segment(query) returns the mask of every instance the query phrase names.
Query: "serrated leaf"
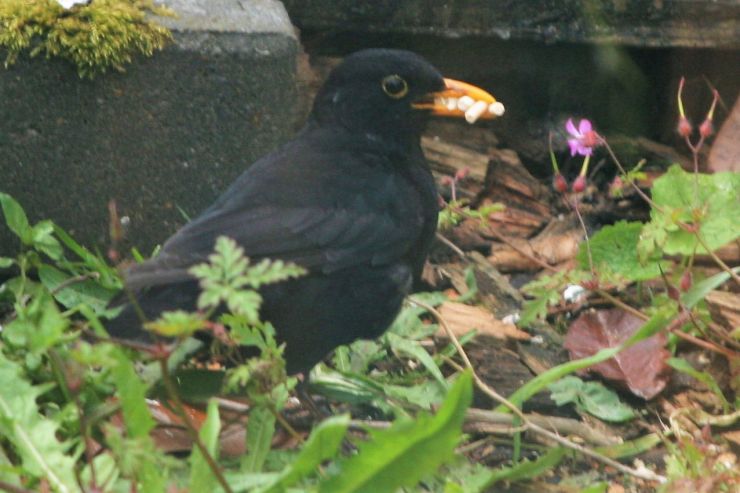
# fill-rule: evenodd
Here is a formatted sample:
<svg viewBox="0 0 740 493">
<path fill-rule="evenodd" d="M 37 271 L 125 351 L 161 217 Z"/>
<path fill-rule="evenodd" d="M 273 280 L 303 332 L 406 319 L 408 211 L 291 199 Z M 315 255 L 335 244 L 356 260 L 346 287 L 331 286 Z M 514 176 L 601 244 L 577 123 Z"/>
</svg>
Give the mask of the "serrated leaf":
<svg viewBox="0 0 740 493">
<path fill-rule="evenodd" d="M 133 438 L 146 437 L 155 425 L 146 401 L 147 386 L 141 381 L 135 370 L 132 362 L 121 349 L 117 348 L 110 353 L 117 363 L 111 368 L 111 373 L 121 405 L 122 412 L 128 433 Z"/>
<path fill-rule="evenodd" d="M 740 173 L 695 174 L 684 171 L 678 165 L 674 165 L 662 176 L 653 183 L 652 194 L 653 201 L 675 220 L 691 224 L 698 222 L 700 234 L 709 248 L 714 250 L 740 237 Z M 680 228 L 668 232 L 664 247 L 665 253 L 687 255 L 705 251 L 693 234 Z M 654 221 L 664 220 L 665 214 L 655 209 L 651 212 Z M 698 220 L 694 215 L 694 211 L 699 211 Z"/>
<path fill-rule="evenodd" d="M 273 283 L 301 276 L 307 273 L 305 269 L 295 264 L 286 263 L 281 260 L 272 261 L 268 259 L 264 259 L 249 269 L 246 280 L 251 287 L 258 289 L 261 285 Z"/>
<path fill-rule="evenodd" d="M 260 493 L 282 493 L 290 486 L 314 473 L 321 463 L 336 456 L 349 424 L 349 415 L 341 415 L 326 419 L 313 429 L 310 436 L 296 458 L 268 486 L 260 490 Z"/>
<path fill-rule="evenodd" d="M 200 314 L 188 312 L 180 310 L 162 312 L 159 318 L 153 321 L 145 322 L 144 328 L 166 337 L 180 337 L 185 338 L 190 336 L 195 332 L 205 327 L 205 321 Z"/>
<path fill-rule="evenodd" d="M 55 422 L 42 416 L 39 411 L 35 400 L 42 391 L 39 387 L 35 387 L 25 380 L 19 365 L 6 359 L 0 351 L 0 427 L 0 434 L 12 445 L 15 452 L 22 460 L 24 472 L 38 478 L 45 478 L 56 492 L 71 493 L 80 491 L 77 485 L 74 473 L 74 458 L 69 454 L 69 444 L 57 441 L 56 435 L 59 425 Z"/>
<path fill-rule="evenodd" d="M 423 413 L 414 421 L 402 418 L 398 420 L 387 430 L 371 433 L 371 440 L 359 445 L 359 453 L 338 463 L 338 472 L 320 483 L 319 488 L 320 493 L 393 493 L 400 487 L 416 485 L 421 478 L 435 472 L 439 466 L 453 456 L 455 447 L 461 438 L 461 429 L 465 412 L 472 398 L 472 375 L 468 372 L 460 375 L 450 390 L 445 401 L 435 416 L 430 416 Z"/>
<path fill-rule="evenodd" d="M 638 256 L 637 248 L 643 228 L 643 223 L 620 221 L 614 224 L 606 226 L 599 230 L 589 241 L 590 248 L 595 270 L 601 280 L 622 279 L 636 281 L 651 279 L 660 276 L 659 255 L 651 255 L 641 262 Z M 577 258 L 581 268 L 586 271 L 590 270 L 587 247 L 584 241 L 580 246 Z"/>
<path fill-rule="evenodd" d="M 13 345 L 27 347 L 31 352 L 38 353 L 58 344 L 70 322 L 61 315 L 51 295 L 44 288 L 39 288 L 28 305 L 17 311 L 17 318 L 5 326 L 1 336 Z"/>
<path fill-rule="evenodd" d="M 241 315 L 247 318 L 248 323 L 256 323 L 259 319 L 259 311 L 262 301 L 261 295 L 255 291 L 240 290 L 229 293 L 226 297 L 227 306 L 230 312 Z"/>
<path fill-rule="evenodd" d="M 198 447 L 194 446 L 190 458 L 191 469 L 190 472 L 190 491 L 195 492 L 209 492 L 214 491 L 218 484 L 218 481 L 203 455 Z M 206 418 L 199 432 L 199 436 L 207 451 L 214 459 L 218 459 L 218 441 L 220 429 L 220 419 L 217 399 L 210 399 L 208 402 Z"/>
<path fill-rule="evenodd" d="M 0 205 L 2 208 L 5 220 L 8 226 L 21 240 L 24 245 L 31 245 L 33 233 L 24 210 L 19 203 L 8 194 L 0 192 Z"/>
</svg>

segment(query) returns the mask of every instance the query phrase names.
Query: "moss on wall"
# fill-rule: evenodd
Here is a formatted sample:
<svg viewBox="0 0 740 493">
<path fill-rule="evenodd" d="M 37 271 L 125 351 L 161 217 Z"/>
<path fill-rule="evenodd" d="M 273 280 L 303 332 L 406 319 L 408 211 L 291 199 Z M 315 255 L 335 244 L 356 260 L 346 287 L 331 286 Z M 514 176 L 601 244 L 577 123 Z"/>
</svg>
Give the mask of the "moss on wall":
<svg viewBox="0 0 740 493">
<path fill-rule="evenodd" d="M 31 56 L 60 57 L 68 60 L 75 64 L 80 77 L 92 77 L 109 69 L 123 70 L 123 66 L 131 61 L 133 56 L 139 53 L 151 56 L 155 50 L 162 49 L 172 36 L 169 30 L 152 21 L 150 15 L 174 15 L 170 9 L 154 4 L 152 0 L 93 0 L 89 5 L 77 5 L 67 10 L 54 0 L 3 0 L 0 4 L 0 49 L 6 51 L 5 66 L 14 63 L 20 54 L 26 52 Z"/>
</svg>

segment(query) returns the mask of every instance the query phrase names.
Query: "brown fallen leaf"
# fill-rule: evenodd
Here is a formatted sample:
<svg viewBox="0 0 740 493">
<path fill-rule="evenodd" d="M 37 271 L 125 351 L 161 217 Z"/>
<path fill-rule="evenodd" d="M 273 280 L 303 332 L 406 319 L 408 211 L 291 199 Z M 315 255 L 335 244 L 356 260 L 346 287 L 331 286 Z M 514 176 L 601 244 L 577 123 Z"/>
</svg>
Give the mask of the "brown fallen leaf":
<svg viewBox="0 0 740 493">
<path fill-rule="evenodd" d="M 720 129 L 710 150 L 708 160 L 708 167 L 711 172 L 731 171 L 740 171 L 740 97 L 738 97 L 729 115 Z"/>
<path fill-rule="evenodd" d="M 501 243 L 492 245 L 489 261 L 498 269 L 503 272 L 520 271 L 536 271 L 541 269 L 541 265 L 533 261 L 532 257 L 537 258 L 551 265 L 557 264 L 575 258 L 583 238 L 583 232 L 575 217 L 571 216 L 563 220 L 554 218 L 541 232 L 531 239 L 514 238 L 510 239 L 510 244 Z M 522 255 L 522 251 L 528 255 Z"/>
<path fill-rule="evenodd" d="M 668 380 L 669 367 L 665 364 L 671 353 L 664 348 L 668 337 L 663 333 L 659 333 L 622 351 L 614 358 L 590 367 L 588 371 L 595 372 L 608 379 L 622 384 L 634 394 L 645 399 L 651 399 L 663 390 Z M 620 309 L 587 311 L 579 316 L 570 326 L 566 335 L 564 346 L 569 352 L 572 360 L 590 356 L 602 349 L 613 347 L 625 341 L 645 323 L 642 319 Z"/>
<path fill-rule="evenodd" d="M 480 334 L 494 337 L 498 339 L 504 339 L 509 338 L 519 340 L 528 340 L 531 336 L 527 333 L 520 330 L 513 324 L 503 322 L 495 318 L 493 314 L 486 310 L 480 307 L 467 305 L 455 302 L 447 301 L 440 306 L 439 311 L 452 331 L 457 336 L 461 336 L 474 329 Z M 442 328 L 437 335 L 445 335 Z"/>
</svg>

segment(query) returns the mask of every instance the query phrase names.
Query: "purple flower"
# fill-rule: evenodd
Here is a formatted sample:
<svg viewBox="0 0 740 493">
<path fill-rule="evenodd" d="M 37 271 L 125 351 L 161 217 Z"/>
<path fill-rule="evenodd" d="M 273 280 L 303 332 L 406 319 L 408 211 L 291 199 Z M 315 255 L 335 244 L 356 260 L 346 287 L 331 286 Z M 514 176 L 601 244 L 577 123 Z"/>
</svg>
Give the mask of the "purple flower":
<svg viewBox="0 0 740 493">
<path fill-rule="evenodd" d="M 572 156 L 578 154 L 584 156 L 591 156 L 593 147 L 598 146 L 598 136 L 592 128 L 591 122 L 586 119 L 581 119 L 577 129 L 574 124 L 572 119 L 569 118 L 566 123 L 566 129 L 568 133 L 572 138 L 568 138 L 568 142 Z"/>
</svg>

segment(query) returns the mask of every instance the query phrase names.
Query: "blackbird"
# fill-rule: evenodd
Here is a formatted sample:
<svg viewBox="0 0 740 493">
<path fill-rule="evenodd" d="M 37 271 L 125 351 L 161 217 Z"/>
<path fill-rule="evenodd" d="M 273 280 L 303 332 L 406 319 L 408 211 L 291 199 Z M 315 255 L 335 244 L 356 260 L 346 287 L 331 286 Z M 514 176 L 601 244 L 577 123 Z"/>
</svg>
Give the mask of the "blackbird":
<svg viewBox="0 0 740 493">
<path fill-rule="evenodd" d="M 420 148 L 420 135 L 429 114 L 464 116 L 472 101 L 484 110 L 470 119 L 494 117 L 502 107 L 489 93 L 465 83 L 443 78 L 431 64 L 413 52 L 372 48 L 352 54 L 334 69 L 317 95 L 306 125 L 293 140 L 251 165 L 209 208 L 166 240 L 157 256 L 130 269 L 125 276 L 127 291 L 133 295 L 146 318 L 154 319 L 164 310 L 194 310 L 199 288 L 187 269 L 206 260 L 221 234 L 234 239 L 251 259 L 271 258 L 293 262 L 307 269 L 308 275 L 260 288 L 264 300 L 260 317 L 274 325 L 278 340 L 286 343 L 285 356 L 288 373 L 306 372 L 337 346 L 362 338 L 376 338 L 392 323 L 405 297 L 419 279 L 436 230 L 439 204 L 434 181 Z M 154 337 L 143 328 L 136 308 L 124 301 L 122 312 L 106 326 L 111 336 L 150 343 Z"/>
</svg>

